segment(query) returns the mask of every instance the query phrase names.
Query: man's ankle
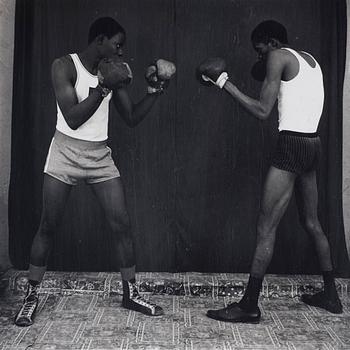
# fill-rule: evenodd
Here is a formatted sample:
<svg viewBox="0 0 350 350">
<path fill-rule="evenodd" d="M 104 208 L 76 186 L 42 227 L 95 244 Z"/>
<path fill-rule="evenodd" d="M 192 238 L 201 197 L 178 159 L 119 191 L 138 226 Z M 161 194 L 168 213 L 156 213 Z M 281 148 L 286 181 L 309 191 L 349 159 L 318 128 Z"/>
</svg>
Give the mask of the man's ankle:
<svg viewBox="0 0 350 350">
<path fill-rule="evenodd" d="M 122 267 L 120 268 L 121 276 L 123 281 L 130 281 L 135 280 L 135 272 L 136 268 L 134 264 L 133 266 L 127 267 Z"/>
<path fill-rule="evenodd" d="M 126 280 L 122 280 L 123 292 L 123 299 L 130 299 L 135 295 L 133 294 L 138 294 L 137 285 L 136 287 L 136 282 L 135 278 L 132 278 L 132 279 L 128 281 Z"/>
<path fill-rule="evenodd" d="M 244 295 L 239 303 L 239 306 L 245 311 L 251 312 L 256 310 L 258 306 L 258 300 L 262 284 L 263 278 L 250 275 L 246 289 Z"/>
<path fill-rule="evenodd" d="M 238 303 L 240 308 L 245 311 L 248 312 L 252 312 L 256 310 L 257 310 L 258 306 L 256 303 L 252 302 L 250 302 L 248 298 L 244 299 L 242 298 Z"/>
<path fill-rule="evenodd" d="M 35 280 L 28 280 L 29 285 L 33 287 L 38 287 L 40 283 L 39 281 Z"/>
</svg>

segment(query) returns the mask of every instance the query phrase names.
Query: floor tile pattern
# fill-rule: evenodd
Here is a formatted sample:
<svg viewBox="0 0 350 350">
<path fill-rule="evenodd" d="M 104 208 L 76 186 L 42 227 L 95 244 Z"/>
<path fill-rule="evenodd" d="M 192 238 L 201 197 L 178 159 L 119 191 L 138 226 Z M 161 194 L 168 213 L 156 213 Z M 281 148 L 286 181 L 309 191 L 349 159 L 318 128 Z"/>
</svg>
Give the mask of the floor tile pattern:
<svg viewBox="0 0 350 350">
<path fill-rule="evenodd" d="M 244 289 L 246 275 L 215 274 L 138 274 L 137 278 L 144 291 L 144 296 L 161 305 L 167 313 L 161 317 L 149 317 L 121 308 L 119 274 L 47 273 L 40 295 L 40 301 L 35 324 L 27 328 L 20 328 L 13 325 L 14 314 L 23 297 L 26 273 L 13 271 L 2 278 L 2 285 L 8 285 L 0 297 L 0 350 L 36 349 L 40 350 L 63 349 L 85 350 L 92 349 L 151 350 L 163 349 L 190 350 L 316 350 L 350 350 L 350 296 L 348 292 L 349 280 L 337 280 L 344 307 L 344 314 L 334 315 L 322 310 L 302 304 L 298 297 L 301 291 L 313 291 L 322 287 L 321 279 L 310 276 L 267 276 L 264 285 L 264 296 L 260 301 L 262 319 L 259 325 L 233 324 L 220 322 L 209 319 L 205 314 L 207 309 L 222 307 L 232 301 L 237 301 Z"/>
</svg>

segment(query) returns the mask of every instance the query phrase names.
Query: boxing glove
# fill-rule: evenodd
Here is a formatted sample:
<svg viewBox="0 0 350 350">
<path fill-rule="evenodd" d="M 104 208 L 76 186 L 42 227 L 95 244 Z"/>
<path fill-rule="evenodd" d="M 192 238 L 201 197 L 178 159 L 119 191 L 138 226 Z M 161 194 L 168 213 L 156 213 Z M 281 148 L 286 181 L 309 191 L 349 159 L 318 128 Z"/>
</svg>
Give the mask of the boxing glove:
<svg viewBox="0 0 350 350">
<path fill-rule="evenodd" d="M 217 86 L 222 89 L 228 79 L 228 75 L 226 71 L 226 62 L 221 58 L 216 57 L 214 58 L 209 58 L 202 62 L 197 69 L 197 76 L 200 82 L 205 84 L 206 86 L 208 82 Z"/>
<path fill-rule="evenodd" d="M 147 89 L 148 93 L 160 93 L 164 91 L 164 89 L 168 87 L 169 81 L 176 71 L 176 67 L 174 63 L 167 61 L 163 59 L 158 59 L 153 63 L 146 69 L 145 78 L 148 84 L 148 88 Z"/>
<path fill-rule="evenodd" d="M 122 62 L 119 58 L 105 58 L 100 61 L 98 67 L 98 77 L 100 85 L 107 88 L 111 90 L 123 87 L 131 83 L 132 78 L 132 74 L 131 70 L 129 66 L 126 62 Z"/>
<path fill-rule="evenodd" d="M 253 66 L 251 70 L 251 76 L 256 80 L 260 82 L 263 82 L 266 76 L 266 61 L 260 60 L 253 65 Z"/>
</svg>

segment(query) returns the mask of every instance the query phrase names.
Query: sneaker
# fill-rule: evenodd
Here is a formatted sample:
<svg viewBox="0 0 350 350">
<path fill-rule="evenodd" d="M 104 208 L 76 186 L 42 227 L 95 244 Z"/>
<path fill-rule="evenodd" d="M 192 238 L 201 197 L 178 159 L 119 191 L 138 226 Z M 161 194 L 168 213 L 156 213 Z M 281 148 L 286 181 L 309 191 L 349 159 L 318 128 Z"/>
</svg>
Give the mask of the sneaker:
<svg viewBox="0 0 350 350">
<path fill-rule="evenodd" d="M 24 299 L 23 304 L 16 316 L 15 319 L 14 323 L 18 326 L 22 327 L 26 327 L 32 325 L 34 321 L 34 318 L 35 314 L 38 304 L 38 293 L 37 291 L 38 287 L 36 286 L 32 286 L 32 285 L 28 283 L 28 286 L 26 296 Z"/>
<path fill-rule="evenodd" d="M 226 322 L 241 323 L 255 323 L 253 324 L 259 323 L 261 316 L 261 312 L 258 306 L 254 311 L 246 311 L 240 307 L 239 303 L 235 302 L 230 304 L 226 307 L 222 309 L 214 310 L 207 310 L 207 316 L 213 319 Z"/>
<path fill-rule="evenodd" d="M 323 291 L 322 291 L 313 295 L 307 294 L 303 294 L 301 297 L 301 301 L 311 306 L 319 307 L 324 309 L 332 313 L 339 314 L 343 312 L 343 310 L 341 302 L 338 296 L 335 298 L 331 299 L 327 298 L 327 297 Z"/>
<path fill-rule="evenodd" d="M 146 300 L 141 296 L 139 294 L 136 284 L 128 281 L 123 281 L 123 296 L 122 307 L 135 311 L 140 312 L 146 315 L 153 316 L 159 316 L 164 314 L 163 309 L 159 306 Z"/>
</svg>

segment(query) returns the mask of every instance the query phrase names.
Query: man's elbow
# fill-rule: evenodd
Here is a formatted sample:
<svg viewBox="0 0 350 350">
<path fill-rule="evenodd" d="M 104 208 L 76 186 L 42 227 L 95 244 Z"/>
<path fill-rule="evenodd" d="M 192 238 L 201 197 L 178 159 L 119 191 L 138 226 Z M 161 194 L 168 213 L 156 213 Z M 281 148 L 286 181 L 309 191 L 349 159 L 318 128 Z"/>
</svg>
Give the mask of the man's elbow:
<svg viewBox="0 0 350 350">
<path fill-rule="evenodd" d="M 269 109 L 263 108 L 259 108 L 259 109 L 256 114 L 256 115 L 260 120 L 264 120 L 268 119 L 269 116 L 271 112 Z"/>
<path fill-rule="evenodd" d="M 65 120 L 70 129 L 75 130 L 77 130 L 79 128 L 80 124 L 77 123 L 73 118 L 69 118 L 67 115 L 65 118 Z"/>
<path fill-rule="evenodd" d="M 77 125 L 72 124 L 68 126 L 73 130 L 76 130 L 80 127 Z"/>
<path fill-rule="evenodd" d="M 270 114 L 270 113 L 265 112 L 261 112 L 258 117 L 259 119 L 264 121 L 264 120 L 268 119 L 268 118 Z"/>
</svg>

